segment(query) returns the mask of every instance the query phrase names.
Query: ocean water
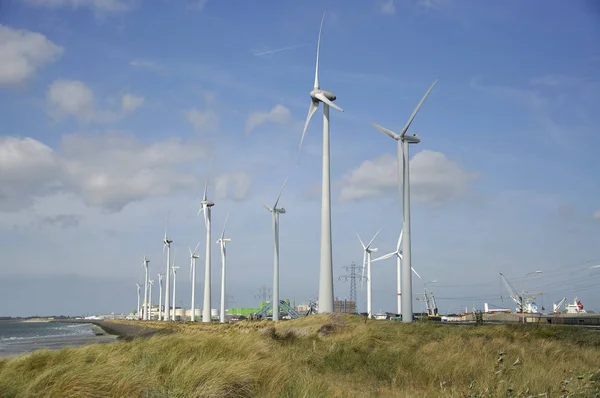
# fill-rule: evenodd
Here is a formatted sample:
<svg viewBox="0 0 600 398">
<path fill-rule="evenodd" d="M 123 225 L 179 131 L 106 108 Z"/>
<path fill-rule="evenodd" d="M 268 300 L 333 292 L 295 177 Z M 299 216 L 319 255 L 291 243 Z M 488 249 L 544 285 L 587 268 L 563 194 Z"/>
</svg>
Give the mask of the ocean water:
<svg viewBox="0 0 600 398">
<path fill-rule="evenodd" d="M 90 323 L 36 322 L 0 321 L 0 357 L 17 355 L 33 351 L 44 348 L 49 349 L 56 349 L 68 346 L 77 346 L 97 342 L 101 342 L 114 341 L 115 336 L 106 335 L 97 337 Z"/>
</svg>

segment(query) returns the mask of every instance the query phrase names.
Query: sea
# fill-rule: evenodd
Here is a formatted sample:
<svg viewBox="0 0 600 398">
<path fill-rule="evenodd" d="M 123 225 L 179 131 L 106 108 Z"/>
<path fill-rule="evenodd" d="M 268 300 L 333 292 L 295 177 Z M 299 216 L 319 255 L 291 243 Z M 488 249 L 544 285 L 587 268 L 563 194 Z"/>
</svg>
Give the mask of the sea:
<svg viewBox="0 0 600 398">
<path fill-rule="evenodd" d="M 93 343 L 98 343 L 114 341 L 116 336 L 108 335 L 103 333 L 98 335 L 98 328 L 90 323 L 37 322 L 19 321 L 0 321 L 0 358 L 4 357 L 21 355 L 27 353 L 40 349 L 57 349 L 69 346 L 73 347 Z"/>
</svg>

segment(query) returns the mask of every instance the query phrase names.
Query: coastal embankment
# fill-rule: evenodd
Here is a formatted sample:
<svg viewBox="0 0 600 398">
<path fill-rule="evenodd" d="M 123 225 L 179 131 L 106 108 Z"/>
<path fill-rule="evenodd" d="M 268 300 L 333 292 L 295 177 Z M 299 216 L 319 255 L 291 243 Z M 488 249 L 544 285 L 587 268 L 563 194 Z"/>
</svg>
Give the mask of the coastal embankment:
<svg viewBox="0 0 600 398">
<path fill-rule="evenodd" d="M 156 334 L 164 334 L 171 333 L 171 330 L 150 327 L 150 326 L 132 322 L 106 321 L 87 321 L 109 334 L 118 336 L 118 339 L 130 341 L 136 338 L 143 337 L 149 337 Z"/>
</svg>

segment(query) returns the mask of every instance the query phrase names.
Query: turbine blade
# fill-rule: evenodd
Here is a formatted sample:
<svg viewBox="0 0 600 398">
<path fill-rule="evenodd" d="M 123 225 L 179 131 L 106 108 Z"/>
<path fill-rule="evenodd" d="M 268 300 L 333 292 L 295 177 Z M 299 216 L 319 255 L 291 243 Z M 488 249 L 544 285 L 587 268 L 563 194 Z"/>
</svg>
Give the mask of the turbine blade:
<svg viewBox="0 0 600 398">
<path fill-rule="evenodd" d="M 367 246 L 368 249 L 372 243 L 377 236 L 381 231 L 381 228 L 373 237 Z"/>
<path fill-rule="evenodd" d="M 361 291 L 363 290 L 364 280 L 365 265 L 367 260 L 367 254 L 366 249 L 363 254 L 362 272 L 361 281 Z M 363 246 L 364 248 L 364 245 Z"/>
<path fill-rule="evenodd" d="M 262 206 L 270 212 L 273 212 L 273 209 L 270 207 L 266 205 L 264 205 Z"/>
<path fill-rule="evenodd" d="M 335 104 L 330 100 L 321 92 L 315 94 L 316 99 L 317 98 L 322 102 L 339 111 L 344 112 L 342 108 Z"/>
<path fill-rule="evenodd" d="M 300 154 L 304 138 L 310 121 L 313 115 L 317 109 L 319 104 L 318 101 L 311 100 L 311 104 L 310 104 L 308 113 L 301 139 L 298 152 L 298 166 L 299 164 Z"/>
<path fill-rule="evenodd" d="M 401 136 L 388 129 L 376 124 L 377 123 L 372 123 L 374 127 L 384 134 L 396 140 L 399 140 Z"/>
<path fill-rule="evenodd" d="M 191 247 L 188 247 L 190 255 L 191 258 L 193 254 L 193 253 L 191 249 Z"/>
<path fill-rule="evenodd" d="M 201 210 L 202 212 L 204 217 L 205 227 L 208 228 L 208 220 L 207 215 L 208 207 L 203 205 L 202 205 L 201 209 L 198 214 L 199 216 Z"/>
<path fill-rule="evenodd" d="M 364 250 L 368 249 L 367 248 L 364 244 L 364 243 L 360 237 L 358 233 L 357 232 L 357 236 Z"/>
<path fill-rule="evenodd" d="M 227 224 L 228 221 L 229 213 L 227 213 L 226 218 L 224 224 L 223 231 L 222 229 L 221 239 L 223 239 Z"/>
<path fill-rule="evenodd" d="M 392 252 L 381 256 L 375 259 L 372 259 L 371 262 L 373 262 L 387 259 L 391 257 L 396 254 L 396 252 Z"/>
<path fill-rule="evenodd" d="M 415 275 L 419 277 L 419 279 L 422 279 L 420 276 L 412 266 L 411 269 Z"/>
<path fill-rule="evenodd" d="M 203 196 L 203 200 L 206 201 L 207 199 L 207 189 L 209 181 L 211 174 L 214 157 L 212 157 L 210 162 L 209 165 L 209 169 L 205 184 Z"/>
<path fill-rule="evenodd" d="M 406 124 L 402 130 L 402 131 L 400 135 L 403 138 L 406 133 L 417 113 L 421 107 L 431 91 L 437 82 L 437 80 L 435 80 L 432 85 L 431 85 L 414 110 L 411 116 Z"/>
<path fill-rule="evenodd" d="M 276 209 L 280 198 L 287 182 L 288 178 L 289 177 L 286 177 L 280 190 L 278 195 L 274 207 L 273 205 L 273 209 Z"/>
<path fill-rule="evenodd" d="M 403 234 L 403 230 L 401 230 L 398 241 L 397 246 L 397 252 L 400 252 L 400 248 L 402 240 Z"/>
<path fill-rule="evenodd" d="M 201 242 L 202 241 L 199 241 L 195 248 L 193 252 L 195 254 Z"/>
<path fill-rule="evenodd" d="M 164 240 L 168 239 L 167 238 L 167 233 L 169 220 L 170 214 L 171 209 L 169 207 L 167 215 L 165 222 L 164 236 Z"/>
<path fill-rule="evenodd" d="M 321 34 L 325 16 L 326 12 L 326 9 L 323 14 L 322 19 L 320 26 L 318 38 L 317 52 L 316 61 L 315 78 L 314 82 L 314 86 L 315 90 L 320 88 L 319 83 L 319 78 L 318 74 L 319 70 L 319 58 L 320 48 Z"/>
</svg>

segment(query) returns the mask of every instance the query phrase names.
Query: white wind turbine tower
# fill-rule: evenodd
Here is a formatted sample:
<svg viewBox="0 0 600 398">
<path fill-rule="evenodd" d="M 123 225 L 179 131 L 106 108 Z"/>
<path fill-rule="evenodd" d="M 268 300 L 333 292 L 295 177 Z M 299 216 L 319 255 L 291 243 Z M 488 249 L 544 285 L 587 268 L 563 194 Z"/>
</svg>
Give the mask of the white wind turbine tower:
<svg viewBox="0 0 600 398">
<path fill-rule="evenodd" d="M 310 93 L 311 101 L 303 132 L 300 143 L 299 154 L 309 122 L 321 102 L 323 103 L 323 147 L 322 170 L 321 237 L 320 270 L 318 305 L 318 313 L 328 313 L 333 312 L 334 297 L 333 290 L 332 240 L 331 225 L 331 203 L 330 180 L 330 138 L 329 115 L 329 106 L 343 113 L 343 109 L 333 103 L 337 99 L 333 93 L 321 89 L 319 82 L 319 58 L 321 34 L 325 14 L 324 12 L 319 31 L 314 85 L 313 89 Z"/>
<path fill-rule="evenodd" d="M 225 285 L 226 277 L 226 243 L 231 242 L 231 238 L 225 238 L 224 236 L 229 214 L 228 213 L 225 220 L 224 227 L 222 233 L 220 237 L 216 242 L 220 244 L 221 252 L 222 273 L 221 284 L 221 292 L 220 315 L 220 322 L 225 324 L 225 317 L 226 283 Z"/>
<path fill-rule="evenodd" d="M 191 287 L 191 314 L 190 321 L 195 323 L 195 296 L 196 274 L 196 260 L 200 257 L 195 253 L 200 243 L 199 241 L 193 252 L 189 247 L 190 257 L 190 277 L 192 286 Z"/>
<path fill-rule="evenodd" d="M 401 249 L 400 250 L 403 234 L 401 230 L 397 245 L 396 251 L 389 253 L 372 260 L 372 262 L 380 261 L 391 257 L 396 255 L 397 275 L 397 313 L 401 314 L 402 303 L 401 292 L 401 261 L 403 257 Z M 420 279 L 422 279 L 413 267 L 411 267 L 412 272 Z"/>
<path fill-rule="evenodd" d="M 145 270 L 144 295 L 144 300 L 143 319 L 145 320 L 149 320 L 148 309 L 149 311 L 148 302 L 148 285 L 149 281 L 148 276 L 148 269 L 149 259 L 147 259 L 146 255 L 144 255 L 142 267 L 143 266 Z"/>
<path fill-rule="evenodd" d="M 172 318 L 171 318 L 174 322 L 176 319 L 176 283 L 177 269 L 181 268 L 177 266 L 176 266 L 174 261 L 173 264 L 172 268 L 173 276 L 173 307 Z"/>
<path fill-rule="evenodd" d="M 206 240 L 205 275 L 204 297 L 203 301 L 202 322 L 209 323 L 211 322 L 211 208 L 215 204 L 207 199 L 207 190 L 210 174 L 211 167 L 209 167 L 209 174 L 206 181 L 203 197 L 200 208 L 198 212 L 198 215 L 203 212 L 206 230 Z"/>
<path fill-rule="evenodd" d="M 161 273 L 157 274 L 159 279 L 159 304 L 157 314 L 158 312 L 158 319 L 159 321 L 163 318 L 161 318 L 162 310 L 162 305 L 163 285 L 163 280 L 164 274 L 159 274 Z"/>
<path fill-rule="evenodd" d="M 165 232 L 163 240 L 163 253 L 166 246 L 167 250 L 167 266 L 165 275 L 166 275 L 165 297 L 165 301 L 163 319 L 165 321 L 169 321 L 170 315 L 170 304 L 169 300 L 170 286 L 170 275 L 171 243 L 174 241 L 167 238 L 167 229 L 165 226 Z"/>
<path fill-rule="evenodd" d="M 371 268 L 371 253 L 377 251 L 377 248 L 371 248 L 370 246 L 381 230 L 379 230 L 373 237 L 370 242 L 366 246 L 360 237 L 357 232 L 358 238 L 362 246 L 364 251 L 363 260 L 363 274 L 361 280 L 361 284 L 364 279 L 364 275 L 365 263 L 367 264 L 367 308 L 368 318 L 371 319 L 372 317 L 372 291 Z"/>
<path fill-rule="evenodd" d="M 148 320 L 151 320 L 151 316 L 152 298 L 152 287 L 154 283 L 154 281 L 153 280 L 149 280 L 149 298 L 148 311 L 149 315 L 148 316 Z"/>
<path fill-rule="evenodd" d="M 418 111 L 437 82 L 437 79 L 429 88 L 413 112 L 400 134 L 396 134 L 390 130 L 373 123 L 378 130 L 397 141 L 398 173 L 399 188 L 403 201 L 403 231 L 405 231 L 405 236 L 403 242 L 402 291 L 407 299 L 402 301 L 402 322 L 413 322 L 413 316 L 412 302 L 411 251 L 410 222 L 410 190 L 409 155 L 409 144 L 416 144 L 420 142 L 418 135 L 407 136 L 406 133 Z"/>
<path fill-rule="evenodd" d="M 274 273 L 272 297 L 272 311 L 273 309 L 272 321 L 279 321 L 279 214 L 283 214 L 287 211 L 283 208 L 277 208 L 278 203 L 284 188 L 287 181 L 286 177 L 273 207 L 263 206 L 272 213 L 273 222 L 274 244 Z"/>
<path fill-rule="evenodd" d="M 140 291 L 141 285 L 138 283 L 136 283 L 137 289 L 137 315 L 138 321 L 140 318 Z"/>
</svg>

